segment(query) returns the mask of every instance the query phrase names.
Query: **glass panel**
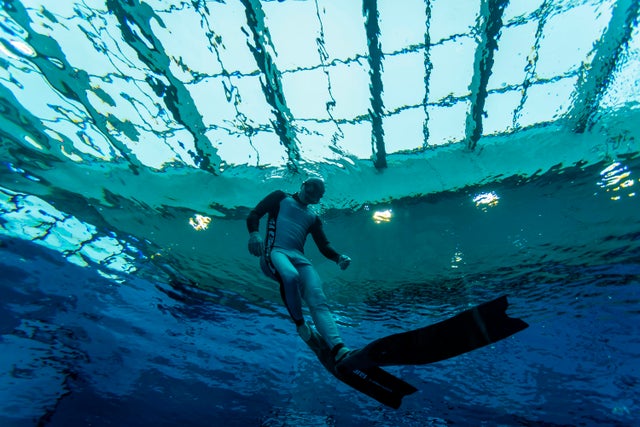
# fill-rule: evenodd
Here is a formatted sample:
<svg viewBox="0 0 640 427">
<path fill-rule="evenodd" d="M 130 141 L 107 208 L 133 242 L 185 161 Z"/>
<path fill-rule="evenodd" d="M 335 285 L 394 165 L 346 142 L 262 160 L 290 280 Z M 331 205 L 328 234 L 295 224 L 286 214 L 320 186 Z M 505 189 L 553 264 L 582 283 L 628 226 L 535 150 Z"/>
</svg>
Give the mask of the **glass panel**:
<svg viewBox="0 0 640 427">
<path fill-rule="evenodd" d="M 328 90 L 328 81 L 327 76 L 322 69 L 307 70 L 285 73 L 281 76 L 282 82 L 283 90 L 287 104 L 294 118 L 304 118 L 329 119 L 329 114 L 327 110 L 330 106 L 331 99 Z"/>
<path fill-rule="evenodd" d="M 278 2 L 261 2 L 265 17 L 265 24 L 271 36 L 271 42 L 275 48 L 277 55 L 273 58 L 277 68 L 281 71 L 315 66 L 320 63 L 317 41 L 320 28 L 316 12 L 315 3 L 311 1 L 301 2 L 295 1 L 283 5 Z"/>
<path fill-rule="evenodd" d="M 535 23 L 526 23 L 528 24 L 510 27 L 504 27 L 501 32 L 497 50 L 494 55 L 494 65 L 492 69 L 492 74 L 488 83 L 488 90 L 505 88 L 506 86 L 521 85 L 525 79 L 525 71 L 534 42 L 537 24 Z"/>
<path fill-rule="evenodd" d="M 390 56 L 386 56 L 384 61 L 383 84 L 383 101 L 387 111 L 394 111 L 401 107 L 406 106 L 422 105 L 424 99 L 425 89 L 425 81 L 424 53 L 421 49 L 420 51 L 401 54 Z"/>
<path fill-rule="evenodd" d="M 465 122 L 470 105 L 469 102 L 459 102 L 450 107 L 443 107 L 437 106 L 428 108 L 429 118 L 429 138 L 428 145 L 442 145 L 454 142 L 465 140 Z"/>
<path fill-rule="evenodd" d="M 364 19 L 362 13 L 362 1 L 350 1 L 318 0 L 318 4 L 320 12 L 320 18 L 324 32 L 324 46 L 329 57 L 328 61 L 354 59 L 358 56 L 366 56 L 368 52 L 366 39 Z"/>
<path fill-rule="evenodd" d="M 513 115 L 514 111 L 518 106 L 522 97 L 521 91 L 510 91 L 502 93 L 492 93 L 488 95 L 485 104 L 486 115 L 483 121 L 483 135 L 488 135 L 506 132 L 512 130 L 513 124 Z"/>
<path fill-rule="evenodd" d="M 423 125 L 425 118 L 425 113 L 423 108 L 412 108 L 384 118 L 385 137 L 387 153 L 391 153 L 404 150 L 413 150 L 422 147 L 424 138 L 423 131 Z"/>
<path fill-rule="evenodd" d="M 544 36 L 540 43 L 539 59 L 536 69 L 538 77 L 542 79 L 549 79 L 570 72 L 576 72 L 583 62 L 590 62 L 588 57 L 592 52 L 593 44 L 599 39 L 611 16 L 610 10 L 605 10 L 599 13 L 593 5 L 581 5 L 568 10 L 567 12 L 550 17 L 544 28 Z"/>
<path fill-rule="evenodd" d="M 572 96 L 577 78 L 571 77 L 550 83 L 533 85 L 529 88 L 527 99 L 518 122 L 519 126 L 526 127 L 539 123 L 552 121 L 558 119 L 567 111 L 571 104 L 572 100 Z"/>
<path fill-rule="evenodd" d="M 473 70 L 475 50 L 477 45 L 473 39 L 469 37 L 460 37 L 455 40 L 449 41 L 437 46 L 433 46 L 431 50 L 431 60 L 433 64 L 433 68 L 429 84 L 429 103 L 435 103 L 448 96 L 461 97 L 469 94 L 469 87 Z"/>
<path fill-rule="evenodd" d="M 372 156 L 371 134 L 372 130 L 371 123 L 367 121 L 356 123 L 349 123 L 341 125 L 340 128 L 344 134 L 344 146 L 348 153 L 362 159 L 370 159 Z"/>
<path fill-rule="evenodd" d="M 368 66 L 362 66 L 359 62 L 345 64 L 339 63 L 329 68 L 329 72 L 331 81 L 332 91 L 336 104 L 333 113 L 334 118 L 341 119 L 352 120 L 357 117 L 366 114 L 370 108 L 370 99 Z"/>
<path fill-rule="evenodd" d="M 453 2 L 449 0 L 437 0 L 432 2 L 432 8 L 430 26 L 429 30 L 432 44 L 438 43 L 455 35 L 470 34 L 474 27 L 479 11 L 479 2 L 475 0 L 462 0 Z"/>
<path fill-rule="evenodd" d="M 412 45 L 423 45 L 425 36 L 426 26 L 425 2 L 422 0 L 405 0 L 401 1 L 393 0 L 378 0 L 380 35 L 380 42 L 383 50 L 386 54 L 403 50 Z"/>
</svg>

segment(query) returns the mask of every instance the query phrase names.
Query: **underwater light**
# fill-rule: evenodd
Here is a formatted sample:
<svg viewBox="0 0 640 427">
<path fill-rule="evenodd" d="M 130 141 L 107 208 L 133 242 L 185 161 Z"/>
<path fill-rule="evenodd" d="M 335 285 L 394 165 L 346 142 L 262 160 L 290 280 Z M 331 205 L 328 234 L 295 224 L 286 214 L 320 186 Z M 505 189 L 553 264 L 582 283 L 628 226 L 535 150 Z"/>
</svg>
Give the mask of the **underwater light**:
<svg viewBox="0 0 640 427">
<path fill-rule="evenodd" d="M 634 184 L 634 179 L 630 178 L 631 174 L 627 167 L 619 162 L 615 162 L 600 172 L 602 178 L 597 184 L 607 192 L 612 192 L 617 193 L 625 189 L 630 189 Z M 615 194 L 609 198 L 615 201 L 622 199 L 621 198 L 620 194 Z M 631 192 L 627 194 L 630 197 L 634 197 L 636 193 L 629 190 Z"/>
<path fill-rule="evenodd" d="M 460 265 L 464 264 L 464 262 L 463 253 L 459 250 L 457 250 L 453 255 L 451 261 L 451 267 L 452 269 L 456 269 L 460 267 Z"/>
<path fill-rule="evenodd" d="M 488 193 L 483 193 L 476 195 L 473 199 L 473 201 L 476 205 L 476 207 L 482 207 L 484 210 L 488 207 L 493 207 L 497 205 L 500 199 L 498 195 L 494 192 Z"/>
<path fill-rule="evenodd" d="M 195 216 L 189 219 L 189 224 L 197 231 L 202 231 L 207 229 L 210 222 L 211 222 L 211 218 L 197 214 Z"/>
<path fill-rule="evenodd" d="M 383 222 L 387 223 L 391 221 L 392 215 L 392 210 L 388 209 L 388 210 L 381 211 L 377 211 L 373 214 L 372 218 L 376 224 L 379 224 Z"/>
</svg>

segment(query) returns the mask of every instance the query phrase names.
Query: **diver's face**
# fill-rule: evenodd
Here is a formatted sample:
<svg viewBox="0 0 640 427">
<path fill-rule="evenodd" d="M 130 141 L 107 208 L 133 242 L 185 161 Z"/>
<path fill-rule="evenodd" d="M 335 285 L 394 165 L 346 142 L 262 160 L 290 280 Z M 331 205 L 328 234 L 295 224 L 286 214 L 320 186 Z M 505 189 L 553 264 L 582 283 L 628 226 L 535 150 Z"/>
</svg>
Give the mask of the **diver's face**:
<svg viewBox="0 0 640 427">
<path fill-rule="evenodd" d="M 323 196 L 325 191 L 324 186 L 322 183 L 323 182 L 315 181 L 304 182 L 299 193 L 299 197 L 302 203 L 307 204 L 317 204 Z"/>
</svg>

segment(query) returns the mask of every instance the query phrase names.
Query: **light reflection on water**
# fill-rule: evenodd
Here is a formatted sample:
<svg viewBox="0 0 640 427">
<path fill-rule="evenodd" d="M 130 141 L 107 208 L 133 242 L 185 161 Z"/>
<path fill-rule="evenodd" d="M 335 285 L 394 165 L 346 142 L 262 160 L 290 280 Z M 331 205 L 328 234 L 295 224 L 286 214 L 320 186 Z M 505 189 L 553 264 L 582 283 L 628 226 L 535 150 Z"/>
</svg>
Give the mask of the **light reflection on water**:
<svg viewBox="0 0 640 427">
<path fill-rule="evenodd" d="M 619 162 L 615 162 L 610 165 L 600 172 L 602 178 L 599 182 L 599 186 L 609 193 L 611 200 L 620 200 L 623 196 L 633 197 L 636 195 L 634 187 L 634 180 L 631 175 L 632 174 L 628 167 Z"/>
</svg>

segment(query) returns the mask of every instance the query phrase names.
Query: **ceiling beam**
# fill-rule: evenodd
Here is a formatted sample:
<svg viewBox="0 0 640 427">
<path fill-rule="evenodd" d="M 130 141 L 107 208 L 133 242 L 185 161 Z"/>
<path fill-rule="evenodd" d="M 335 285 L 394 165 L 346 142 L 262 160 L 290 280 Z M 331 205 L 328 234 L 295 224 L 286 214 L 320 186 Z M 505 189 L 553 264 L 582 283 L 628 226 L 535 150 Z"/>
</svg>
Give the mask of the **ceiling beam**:
<svg viewBox="0 0 640 427">
<path fill-rule="evenodd" d="M 429 102 L 430 84 L 430 80 L 433 67 L 433 64 L 431 60 L 431 43 L 430 30 L 432 11 L 431 0 L 425 0 L 425 24 L 424 47 L 424 63 L 425 73 L 424 78 L 425 94 L 423 100 L 423 109 L 425 116 L 423 124 L 423 143 L 422 148 L 425 149 L 428 147 L 430 138 L 429 123 L 429 119 L 430 119 L 428 106 Z"/>
<path fill-rule="evenodd" d="M 132 0 L 125 2 L 114 0 L 107 0 L 106 4 L 109 10 L 117 18 L 123 38 L 136 53 L 139 60 L 147 66 L 154 73 L 167 78 L 167 84 L 149 74 L 146 80 L 158 97 L 162 97 L 167 108 L 177 122 L 183 125 L 193 138 L 195 152 L 191 150 L 188 151 L 196 166 L 203 170 L 217 174 L 223 160 L 218 156 L 217 150 L 206 136 L 206 126 L 194 100 L 184 82 L 171 71 L 172 58 L 167 54 L 160 40 L 154 35 L 151 22 L 156 21 L 161 27 L 165 27 L 164 22 L 149 5 L 139 0 Z M 132 29 L 132 24 L 140 30 L 140 35 Z"/>
<path fill-rule="evenodd" d="M 482 0 L 476 27 L 476 36 L 478 44 L 475 52 L 474 73 L 469 87 L 471 95 L 470 97 L 471 105 L 466 119 L 465 134 L 467 146 L 470 150 L 474 150 L 482 134 L 482 121 L 487 94 L 487 86 L 494 62 L 494 53 L 497 49 L 499 32 L 502 27 L 502 15 L 509 0 Z"/>
<path fill-rule="evenodd" d="M 363 15 L 365 18 L 365 26 L 369 56 L 367 57 L 370 69 L 369 72 L 370 80 L 371 108 L 369 111 L 372 127 L 372 147 L 374 160 L 374 164 L 377 169 L 382 169 L 387 167 L 386 150 L 384 139 L 384 130 L 383 126 L 384 106 L 382 98 L 383 89 L 382 78 L 382 69 L 383 55 L 379 38 L 380 32 L 378 19 L 379 17 L 377 5 L 377 0 L 363 0 Z"/>
<path fill-rule="evenodd" d="M 518 106 L 514 109 L 512 117 L 512 128 L 514 131 L 520 128 L 519 122 L 526 103 L 528 98 L 528 89 L 534 85 L 538 79 L 536 72 L 537 66 L 539 59 L 539 52 L 542 41 L 544 37 L 544 31 L 553 6 L 551 0 L 545 0 L 536 11 L 531 19 L 535 17 L 538 21 L 536 29 L 534 44 L 528 56 L 525 68 L 525 77 L 522 84 L 521 97 Z"/>
<path fill-rule="evenodd" d="M 267 102 L 271 106 L 275 119 L 271 124 L 287 152 L 288 160 L 287 165 L 290 170 L 297 171 L 300 159 L 300 152 L 295 129 L 292 124 L 293 117 L 287 105 L 283 90 L 280 72 L 277 68 L 271 52 L 275 52 L 268 29 L 265 23 L 265 15 L 259 0 L 241 0 L 245 8 L 248 28 L 251 32 L 249 36 L 252 42 L 246 42 L 252 53 L 261 72 L 264 77 L 261 81 L 261 86 Z"/>
<path fill-rule="evenodd" d="M 640 4 L 639 0 L 618 0 L 612 11 L 612 15 L 607 28 L 594 48 L 594 58 L 583 77 L 578 81 L 573 104 L 568 115 L 572 129 L 577 133 L 582 133 L 594 124 L 596 115 L 601 99 L 613 79 L 613 73 L 623 56 L 626 47 L 639 18 Z"/>
</svg>

